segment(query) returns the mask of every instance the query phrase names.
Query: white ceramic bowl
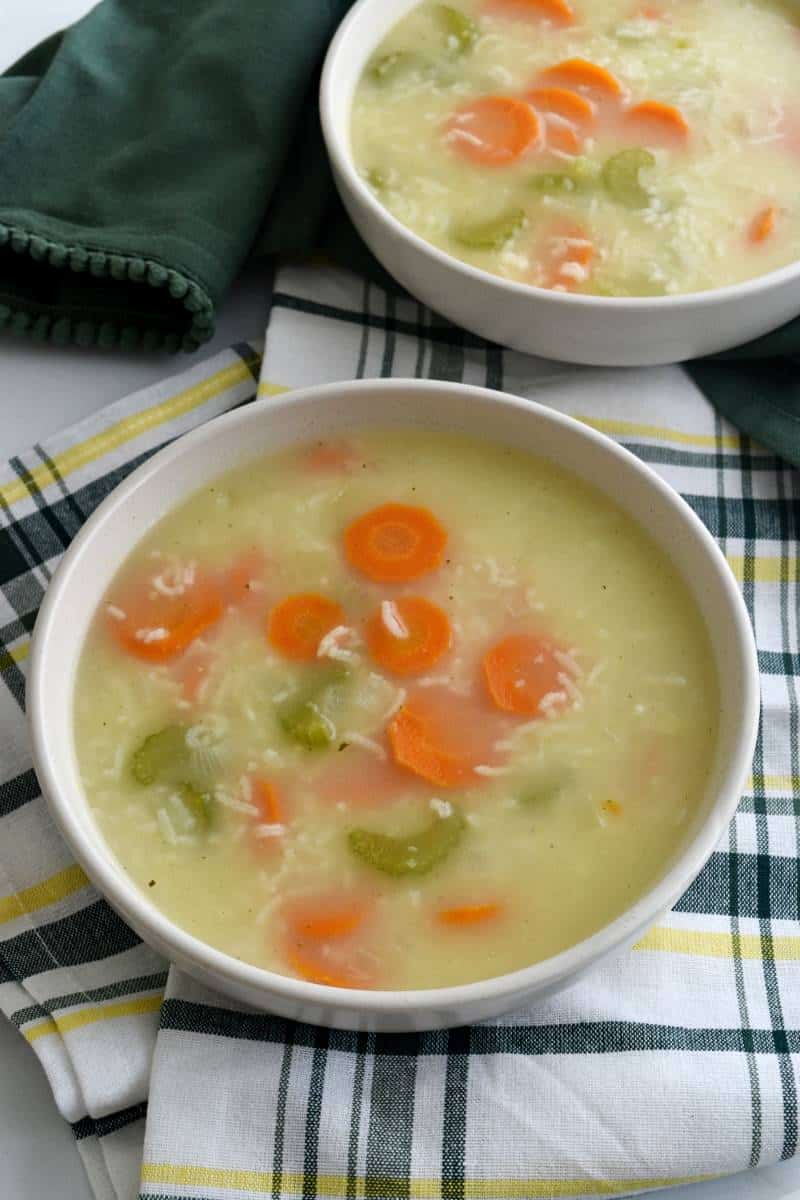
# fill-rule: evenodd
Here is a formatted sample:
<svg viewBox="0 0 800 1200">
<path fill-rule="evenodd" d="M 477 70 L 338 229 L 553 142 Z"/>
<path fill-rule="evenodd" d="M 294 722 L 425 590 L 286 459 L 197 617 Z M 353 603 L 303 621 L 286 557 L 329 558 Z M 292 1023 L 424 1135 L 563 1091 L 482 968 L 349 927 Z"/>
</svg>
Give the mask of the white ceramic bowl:
<svg viewBox="0 0 800 1200">
<path fill-rule="evenodd" d="M 350 145 L 350 115 L 354 91 L 364 67 L 387 32 L 419 0 L 358 0 L 342 23 L 330 46 L 323 71 L 320 96 L 322 126 L 337 188 L 354 225 L 379 261 L 409 292 L 454 322 L 486 338 L 521 351 L 575 363 L 628 366 L 677 362 L 720 351 L 765 334 L 800 313 L 800 261 L 746 282 L 701 293 L 666 297 L 621 299 L 559 293 L 496 277 L 444 253 L 405 227 L 380 204 L 354 167 Z"/>
<path fill-rule="evenodd" d="M 735 810 L 752 756 L 758 712 L 758 673 L 751 629 L 738 588 L 717 545 L 684 501 L 633 455 L 590 428 L 544 407 L 488 390 L 440 382 L 380 380 L 310 388 L 252 404 L 217 419 L 170 445 L 133 473 L 96 511 L 72 544 L 49 587 L 35 628 L 29 678 L 28 709 L 36 771 L 54 819 L 86 873 L 117 911 L 152 947 L 204 982 L 244 1002 L 291 1018 L 338 1027 L 392 1031 L 443 1027 L 493 1016 L 563 988 L 608 954 L 633 942 L 675 902 L 703 866 Z M 462 986 L 418 991 L 347 991 L 293 979 L 245 964 L 201 942 L 169 921 L 130 880 L 99 833 L 82 789 L 73 741 L 73 691 L 76 668 L 90 621 L 118 567 L 150 527 L 204 482 L 262 452 L 376 423 L 382 426 L 451 430 L 527 450 L 554 461 L 601 489 L 633 515 L 666 551 L 688 585 L 708 625 L 721 686 L 720 737 L 706 795 L 700 798 L 699 815 L 677 859 L 664 865 L 664 875 L 621 916 L 588 939 L 551 958 L 510 974 Z"/>
</svg>

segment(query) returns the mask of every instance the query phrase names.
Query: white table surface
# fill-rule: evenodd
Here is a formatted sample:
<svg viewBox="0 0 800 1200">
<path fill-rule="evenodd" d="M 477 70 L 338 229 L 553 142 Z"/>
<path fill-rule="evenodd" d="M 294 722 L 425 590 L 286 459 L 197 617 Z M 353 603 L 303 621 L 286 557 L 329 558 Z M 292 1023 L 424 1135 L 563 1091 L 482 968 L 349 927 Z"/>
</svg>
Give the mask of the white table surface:
<svg viewBox="0 0 800 1200">
<path fill-rule="evenodd" d="M 140 355 L 34 346 L 20 340 L 0 340 L 0 461 L 54 431 L 139 388 L 184 368 L 189 360 L 184 357 Z M 0 1195 L 15 1200 L 36 1200 L 51 1196 L 62 1200 L 92 1200 L 70 1130 L 56 1110 L 45 1078 L 30 1047 L 0 1016 Z M 0 0 L 0 71 L 42 37 L 85 14 L 95 0 Z M 800 1163 L 799 1159 L 760 1171 L 670 1192 L 670 1200 L 800 1200 Z M 263 333 L 266 311 L 261 271 L 250 268 L 238 282 L 222 310 L 215 340 L 199 352 L 205 356 L 235 341 Z"/>
</svg>

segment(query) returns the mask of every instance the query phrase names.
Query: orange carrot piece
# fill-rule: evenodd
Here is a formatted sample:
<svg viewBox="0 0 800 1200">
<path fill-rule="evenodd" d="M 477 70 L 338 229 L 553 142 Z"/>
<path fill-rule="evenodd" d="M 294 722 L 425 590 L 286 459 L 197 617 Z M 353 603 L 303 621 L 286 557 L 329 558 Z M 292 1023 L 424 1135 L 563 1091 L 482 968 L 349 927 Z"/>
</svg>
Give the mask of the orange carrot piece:
<svg viewBox="0 0 800 1200">
<path fill-rule="evenodd" d="M 352 447 L 346 442 L 340 441 L 332 442 L 319 442 L 304 448 L 301 452 L 301 465 L 308 471 L 318 474 L 332 474 L 345 473 L 351 470 L 355 461 L 355 453 Z"/>
<path fill-rule="evenodd" d="M 344 612 L 340 605 L 324 596 L 311 593 L 290 595 L 271 610 L 267 623 L 267 636 L 271 645 L 285 657 L 298 661 L 310 661 L 316 658 L 320 641 L 331 630 L 344 622 Z"/>
<path fill-rule="evenodd" d="M 614 75 L 605 68 L 584 59 L 575 57 L 557 64 L 545 70 L 539 78 L 542 82 L 576 90 L 592 97 L 604 99 L 620 99 L 622 95 L 622 86 Z"/>
<path fill-rule="evenodd" d="M 589 278 L 591 266 L 595 256 L 595 248 L 585 229 L 569 222 L 558 222 L 547 231 L 539 255 L 545 269 L 544 287 L 565 291 L 574 291 Z"/>
<path fill-rule="evenodd" d="M 453 113 L 446 124 L 445 139 L 458 154 L 481 166 L 503 167 L 516 161 L 541 138 L 541 122 L 531 106 L 524 100 L 505 95 L 485 95 L 470 101 Z"/>
<path fill-rule="evenodd" d="M 587 97 L 565 87 L 551 86 L 536 86 L 525 93 L 525 99 L 529 101 L 538 112 L 545 114 L 556 114 L 579 126 L 591 126 L 595 119 L 595 107 Z"/>
<path fill-rule="evenodd" d="M 267 824 L 284 824 L 285 820 L 284 808 L 280 794 L 274 783 L 260 776 L 250 776 L 250 784 L 252 801 L 259 810 L 259 820 Z"/>
<path fill-rule="evenodd" d="M 542 701 L 548 696 L 555 696 L 552 707 L 562 707 L 567 699 L 559 675 L 565 671 L 554 654 L 557 648 L 550 639 L 530 634 L 516 634 L 508 637 L 494 645 L 483 658 L 484 679 L 489 696 L 500 710 L 522 716 L 543 716 Z"/>
<path fill-rule="evenodd" d="M 448 534 L 431 512 L 424 508 L 395 503 L 387 503 L 366 513 L 347 527 L 344 537 L 344 548 L 347 559 L 351 565 L 373 580 L 386 583 L 401 583 L 416 579 L 439 566 L 442 560 Z"/>
<path fill-rule="evenodd" d="M 298 939 L 308 938 L 316 942 L 320 941 L 339 940 L 347 937 L 362 926 L 367 914 L 365 907 L 353 901 L 348 902 L 325 896 L 309 901 L 302 901 L 290 907 L 287 917 L 287 922 Z"/>
<path fill-rule="evenodd" d="M 653 100 L 646 100 L 629 108 L 624 115 L 623 121 L 627 129 L 634 131 L 637 137 L 642 139 L 648 144 L 656 143 L 667 146 L 681 144 L 687 140 L 690 132 L 689 126 L 680 110 L 672 105 Z"/>
<path fill-rule="evenodd" d="M 574 156 L 580 154 L 583 143 L 575 129 L 569 124 L 565 123 L 548 121 L 546 127 L 546 143 L 548 148 L 566 154 Z"/>
<path fill-rule="evenodd" d="M 133 656 L 154 663 L 166 662 L 182 654 L 194 640 L 218 621 L 223 616 L 224 604 L 218 590 L 208 578 L 195 573 L 194 578 L 186 583 L 179 593 L 166 595 L 152 586 L 152 580 L 143 582 L 138 588 L 122 595 L 107 611 L 109 629 L 120 645 Z"/>
<path fill-rule="evenodd" d="M 360 988 L 371 986 L 366 978 L 361 978 L 354 972 L 345 967 L 335 968 L 325 961 L 320 960 L 290 945 L 285 948 L 285 956 L 290 967 L 297 975 L 311 982 L 327 986 L 341 988 Z"/>
<path fill-rule="evenodd" d="M 575 18 L 574 10 L 567 0 L 490 0 L 486 7 L 488 12 L 506 16 L 513 19 L 544 20 L 562 27 L 573 25 Z"/>
<path fill-rule="evenodd" d="M 449 649 L 452 637 L 452 629 L 446 613 L 431 601 L 422 596 L 403 596 L 392 602 L 384 602 L 379 611 L 371 617 L 366 626 L 366 641 L 370 654 L 376 663 L 391 673 L 402 676 L 417 674 L 434 665 Z"/>
<path fill-rule="evenodd" d="M 479 903 L 437 910 L 436 919 L 439 923 L 452 928 L 468 928 L 497 918 L 503 910 L 503 906 L 496 903 Z"/>
<path fill-rule="evenodd" d="M 778 211 L 776 205 L 769 205 L 757 213 L 749 225 L 747 235 L 748 241 L 753 244 L 759 244 L 763 242 L 774 232 Z"/>
<path fill-rule="evenodd" d="M 442 706 L 442 697 L 434 696 L 432 688 L 408 698 L 389 724 L 387 732 L 394 759 L 400 765 L 438 787 L 449 788 L 461 786 L 471 780 L 475 782 L 474 767 L 479 760 L 474 757 L 474 748 L 470 743 L 469 731 L 459 723 L 459 698 L 450 692 L 451 704 Z"/>
<path fill-rule="evenodd" d="M 345 805 L 347 809 L 380 807 L 409 792 L 409 777 L 391 758 L 381 759 L 371 752 L 355 745 L 349 747 L 343 752 L 329 756 L 325 770 L 314 779 L 314 795 L 324 803 Z"/>
</svg>

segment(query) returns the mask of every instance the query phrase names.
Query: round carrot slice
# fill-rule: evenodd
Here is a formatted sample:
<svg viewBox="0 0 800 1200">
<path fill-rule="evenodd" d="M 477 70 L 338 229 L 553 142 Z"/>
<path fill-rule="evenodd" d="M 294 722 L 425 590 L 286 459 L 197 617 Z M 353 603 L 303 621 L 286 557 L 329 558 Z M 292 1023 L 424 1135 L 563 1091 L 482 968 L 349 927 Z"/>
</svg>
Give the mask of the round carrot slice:
<svg viewBox="0 0 800 1200">
<path fill-rule="evenodd" d="M 271 645 L 285 657 L 299 661 L 309 661 L 316 658 L 320 641 L 331 630 L 344 622 L 344 612 L 339 604 L 321 595 L 309 593 L 288 596 L 273 609 L 269 615 L 267 625 L 267 636 Z"/>
<path fill-rule="evenodd" d="M 525 93 L 525 99 L 529 101 L 538 112 L 546 114 L 557 114 L 576 125 L 587 127 L 593 123 L 595 118 L 595 107 L 590 99 L 568 88 L 555 86 L 537 86 Z"/>
<path fill-rule="evenodd" d="M 577 132 L 570 124 L 548 120 L 546 130 L 546 143 L 549 149 L 555 150 L 561 153 L 574 156 L 580 154 L 582 147 L 582 142 Z"/>
<path fill-rule="evenodd" d="M 748 241 L 754 244 L 759 244 L 765 241 L 774 231 L 778 211 L 776 205 L 769 205 L 756 214 L 749 225 L 747 235 Z"/>
<path fill-rule="evenodd" d="M 290 944 L 285 947 L 285 958 L 291 970 L 297 975 L 311 982 L 332 987 L 357 989 L 373 987 L 369 976 L 355 966 L 347 963 L 332 963 L 328 957 L 323 957 L 320 952 L 315 953 Z"/>
<path fill-rule="evenodd" d="M 447 540 L 447 533 L 430 511 L 424 508 L 395 503 L 387 503 L 366 513 L 351 524 L 344 533 L 345 554 L 350 564 L 375 581 L 387 583 L 401 583 L 416 579 L 440 566 Z"/>
<path fill-rule="evenodd" d="M 549 639 L 530 634 L 518 634 L 507 637 L 492 647 L 483 658 L 483 671 L 487 691 L 495 705 L 503 711 L 522 716 L 539 716 L 550 710 L 563 707 L 569 698 L 563 684 L 564 667 L 556 657 L 557 647 Z"/>
<path fill-rule="evenodd" d="M 486 95 L 472 100 L 453 113 L 446 124 L 445 140 L 462 156 L 481 166 L 505 166 L 517 161 L 541 136 L 541 122 L 529 103 L 514 97 L 503 95 Z"/>
<path fill-rule="evenodd" d="M 259 818 L 261 822 L 272 825 L 283 824 L 285 819 L 283 804 L 278 789 L 274 783 L 261 777 L 256 776 L 249 778 L 252 801 L 259 810 Z"/>
<path fill-rule="evenodd" d="M 286 920 L 293 934 L 299 939 L 309 939 L 315 942 L 344 939 L 356 931 L 366 921 L 367 909 L 363 902 L 351 897 L 325 894 L 288 903 L 286 910 Z"/>
<path fill-rule="evenodd" d="M 481 778 L 481 768 L 497 765 L 499 761 L 495 741 L 509 732 L 507 722 L 480 698 L 459 694 L 444 686 L 419 689 L 410 695 L 387 727 L 387 735 L 395 762 L 407 770 L 439 787 L 446 788 L 477 784 Z"/>
<path fill-rule="evenodd" d="M 424 596 L 403 596 L 394 601 L 383 601 L 380 611 L 371 617 L 366 628 L 366 639 L 369 652 L 377 664 L 396 675 L 412 675 L 426 670 L 437 662 L 450 648 L 452 633 L 449 619 L 444 611 Z"/>
<path fill-rule="evenodd" d="M 515 19 L 538 20 L 544 20 L 563 27 L 573 24 L 575 17 L 573 9 L 567 0 L 490 0 L 486 10 Z"/>
<path fill-rule="evenodd" d="M 652 100 L 647 100 L 631 107 L 624 115 L 624 124 L 627 130 L 635 132 L 637 139 L 642 139 L 648 144 L 671 145 L 682 144 L 687 140 L 690 132 L 688 124 L 679 109 L 672 105 Z"/>
<path fill-rule="evenodd" d="M 503 906 L 496 903 L 479 903 L 438 910 L 436 914 L 436 919 L 439 923 L 452 928 L 467 928 L 496 919 L 503 910 Z"/>
<path fill-rule="evenodd" d="M 345 441 L 334 441 L 332 442 L 318 442 L 303 448 L 300 454 L 301 465 L 309 472 L 322 475 L 348 473 L 354 468 L 356 455 L 354 448 Z"/>
<path fill-rule="evenodd" d="M 539 252 L 539 259 L 544 269 L 543 286 L 562 291 L 574 291 L 589 278 L 591 267 L 595 254 L 595 248 L 585 229 L 570 222 L 556 222 L 545 232 Z"/>
<path fill-rule="evenodd" d="M 540 77 L 543 82 L 579 91 L 585 95 L 601 99 L 619 99 L 622 95 L 622 86 L 614 75 L 605 68 L 582 58 L 571 58 L 545 70 Z"/>
<path fill-rule="evenodd" d="M 223 599 L 213 582 L 203 576 L 192 566 L 166 568 L 156 575 L 121 594 L 115 602 L 106 606 L 109 629 L 120 645 L 133 656 L 154 663 L 166 662 L 182 654 L 192 642 L 221 618 L 224 611 Z"/>
</svg>

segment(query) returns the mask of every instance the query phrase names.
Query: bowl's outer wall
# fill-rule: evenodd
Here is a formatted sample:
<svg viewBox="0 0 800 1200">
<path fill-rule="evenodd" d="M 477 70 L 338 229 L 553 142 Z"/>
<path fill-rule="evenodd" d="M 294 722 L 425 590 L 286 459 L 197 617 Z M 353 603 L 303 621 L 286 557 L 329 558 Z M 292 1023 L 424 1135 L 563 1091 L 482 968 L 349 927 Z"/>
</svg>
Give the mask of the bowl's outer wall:
<svg viewBox="0 0 800 1200">
<path fill-rule="evenodd" d="M 288 1016 L 341 1027 L 390 1030 L 429 1028 L 481 1019 L 564 987 L 596 961 L 634 940 L 678 898 L 704 864 L 735 809 L 751 761 L 758 711 L 758 674 L 751 632 L 741 597 L 721 554 L 691 510 L 650 469 L 601 434 L 538 405 L 479 388 L 420 381 L 382 380 L 316 388 L 256 403 L 219 419 L 170 445 L 138 470 L 104 502 L 72 544 L 49 587 L 35 630 L 29 673 L 29 710 L 35 766 L 55 820 L 90 878 L 143 939 L 203 980 L 242 1001 Z M 721 684 L 720 740 L 704 805 L 684 852 L 655 885 L 615 922 L 559 956 L 498 979 L 425 993 L 339 992 L 250 967 L 206 946 L 169 922 L 132 883 L 104 843 L 82 790 L 73 741 L 72 698 L 77 661 L 97 604 L 130 549 L 163 515 L 202 483 L 259 454 L 294 442 L 379 423 L 383 427 L 417 427 L 461 432 L 549 457 L 613 497 L 640 522 L 671 556 L 694 595 L 709 629 Z"/>
<path fill-rule="evenodd" d="M 632 366 L 674 363 L 728 349 L 769 332 L 800 313 L 800 262 L 751 281 L 711 292 L 661 299 L 610 300 L 606 298 L 562 295 L 536 288 L 517 286 L 468 266 L 436 249 L 402 225 L 377 201 L 352 164 L 350 145 L 350 116 L 353 96 L 361 71 L 383 36 L 418 0 L 360 0 L 344 21 L 326 59 L 320 97 L 322 124 L 336 185 L 351 220 L 375 256 L 406 289 L 430 307 L 474 333 L 517 350 L 563 361 L 593 365 Z"/>
</svg>

